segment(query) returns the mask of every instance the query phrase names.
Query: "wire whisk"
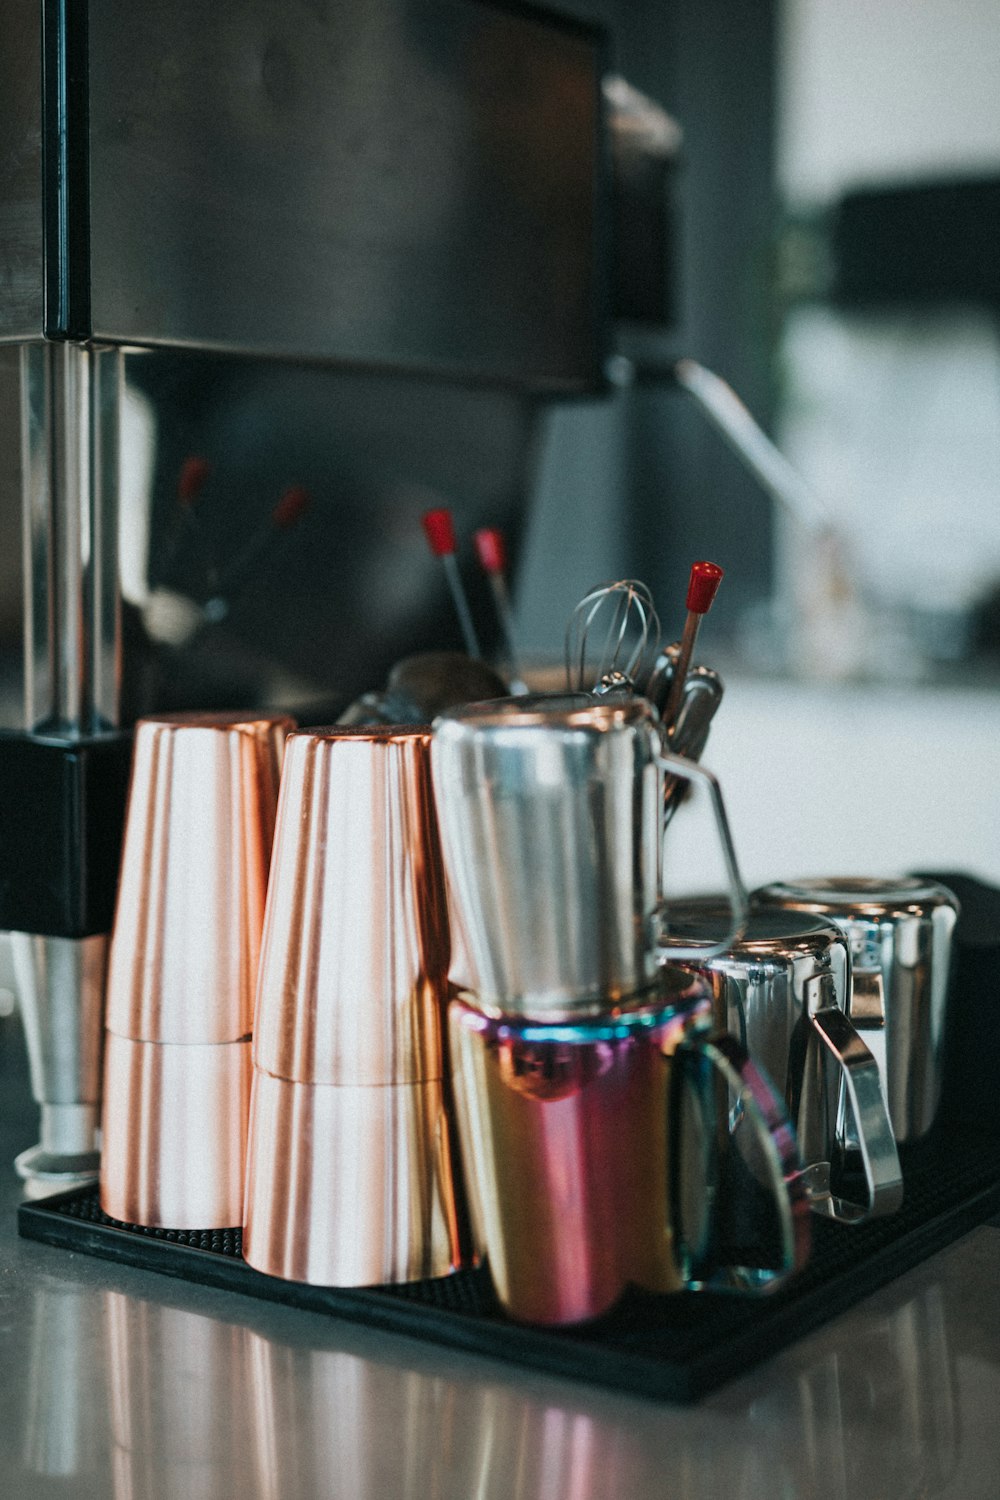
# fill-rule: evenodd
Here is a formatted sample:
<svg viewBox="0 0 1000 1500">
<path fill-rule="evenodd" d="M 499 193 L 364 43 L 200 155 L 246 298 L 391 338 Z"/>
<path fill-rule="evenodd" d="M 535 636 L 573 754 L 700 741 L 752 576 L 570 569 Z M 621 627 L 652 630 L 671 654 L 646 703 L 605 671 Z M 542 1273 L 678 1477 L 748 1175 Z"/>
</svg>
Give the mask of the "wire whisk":
<svg viewBox="0 0 1000 1500">
<path fill-rule="evenodd" d="M 641 581 L 625 579 L 603 585 L 589 591 L 575 607 L 568 621 L 565 640 L 566 690 L 602 696 L 612 692 L 633 693 L 644 683 L 659 651 L 661 627 L 650 590 Z"/>
</svg>

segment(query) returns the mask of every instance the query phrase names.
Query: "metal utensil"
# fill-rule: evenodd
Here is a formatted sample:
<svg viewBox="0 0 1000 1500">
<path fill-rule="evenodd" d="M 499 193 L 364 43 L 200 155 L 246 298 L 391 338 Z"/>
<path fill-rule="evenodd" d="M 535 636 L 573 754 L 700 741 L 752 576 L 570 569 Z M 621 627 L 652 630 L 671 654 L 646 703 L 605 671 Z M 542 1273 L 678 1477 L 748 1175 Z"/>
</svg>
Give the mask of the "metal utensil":
<svg viewBox="0 0 1000 1500">
<path fill-rule="evenodd" d="M 902 1199 L 902 1173 L 876 1062 L 846 1011 L 850 971 L 849 941 L 831 920 L 751 905 L 744 934 L 724 953 L 680 964 L 681 971 L 709 983 L 715 998 L 717 1024 L 737 1036 L 786 1098 L 806 1165 L 805 1182 L 814 1211 L 846 1223 L 895 1212 Z M 672 903 L 668 912 L 669 933 L 680 942 L 712 942 L 724 913 L 718 903 L 705 898 Z M 849 1151 L 860 1153 L 864 1183 L 856 1185 L 844 1176 Z"/>
<path fill-rule="evenodd" d="M 659 648 L 660 623 L 649 588 L 640 581 L 625 578 L 590 590 L 574 608 L 567 625 L 565 640 L 566 687 L 568 692 L 588 692 L 598 696 L 613 692 L 632 693 L 644 679 Z"/>
<path fill-rule="evenodd" d="M 476 659 L 480 658 L 480 649 L 468 602 L 456 559 L 457 545 L 451 510 L 445 507 L 437 507 L 426 511 L 421 520 L 428 544 L 432 552 L 441 562 L 459 621 L 466 649 L 470 657 Z"/>
<path fill-rule="evenodd" d="M 677 717 L 694 647 L 703 617 L 710 609 L 723 575 L 723 570 L 716 564 L 706 561 L 697 561 L 692 566 L 686 600 L 687 615 L 669 690 L 661 715 L 669 738 L 673 740 Z"/>
<path fill-rule="evenodd" d="M 474 542 L 478 559 L 490 587 L 504 644 L 503 651 L 512 693 L 519 695 L 526 694 L 528 690 L 521 671 L 515 636 L 513 614 L 506 576 L 506 543 L 502 532 L 496 528 L 480 528 L 474 534 Z"/>
<path fill-rule="evenodd" d="M 716 670 L 699 664 L 689 670 L 684 681 L 670 739 L 670 749 L 690 760 L 699 761 L 706 746 L 712 722 L 723 697 L 724 685 Z M 658 657 L 645 687 L 645 696 L 662 715 L 676 672 L 680 646 L 676 643 L 665 648 Z M 667 774 L 664 779 L 664 823 L 668 823 L 688 793 L 689 784 L 681 778 Z"/>
<path fill-rule="evenodd" d="M 108 964 L 103 1129 L 100 1200 L 105 1213 L 124 1222 L 175 1229 L 226 1228 L 241 1222 L 255 990 L 282 754 L 292 719 L 235 713 L 162 715 L 137 725 L 119 890 Z"/>
<path fill-rule="evenodd" d="M 944 885 L 913 878 L 890 880 L 854 877 L 818 879 L 769 885 L 755 894 L 756 902 L 832 921 L 843 931 L 852 949 L 852 979 L 850 993 L 842 1003 L 879 1064 L 896 1139 L 902 1143 L 923 1136 L 931 1127 L 940 1100 L 952 935 L 959 911 L 957 898 Z"/>
<path fill-rule="evenodd" d="M 485 663 L 459 652 L 425 652 L 403 658 L 390 669 L 385 689 L 366 693 L 351 703 L 338 719 L 338 724 L 347 727 L 382 725 L 430 725 L 436 716 L 450 708 L 469 702 L 498 698 L 508 691 L 503 679 Z"/>
<path fill-rule="evenodd" d="M 461 994 L 450 1003 L 449 1022 L 458 1122 L 477 1248 L 488 1262 L 500 1303 L 516 1318 L 552 1326 L 596 1317 L 612 1306 L 630 1284 L 658 1293 L 707 1286 L 760 1290 L 776 1284 L 806 1261 L 809 1229 L 799 1154 L 782 1103 L 733 1037 L 713 1031 L 711 1001 L 704 985 L 674 969 L 644 1003 L 564 1024 L 485 1014 L 477 995 Z M 725 1233 L 731 1222 L 754 1225 L 753 1244 Z"/>
</svg>

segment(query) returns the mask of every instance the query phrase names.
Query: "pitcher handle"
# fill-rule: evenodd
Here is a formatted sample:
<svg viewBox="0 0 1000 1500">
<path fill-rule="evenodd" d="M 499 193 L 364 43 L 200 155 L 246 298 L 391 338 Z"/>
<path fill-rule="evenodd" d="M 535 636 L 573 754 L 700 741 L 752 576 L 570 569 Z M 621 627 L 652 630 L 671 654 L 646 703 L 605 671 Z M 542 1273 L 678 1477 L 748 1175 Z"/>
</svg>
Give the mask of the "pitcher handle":
<svg viewBox="0 0 1000 1500">
<path fill-rule="evenodd" d="M 717 778 L 703 766 L 682 756 L 660 750 L 655 755 L 656 764 L 660 769 L 701 784 L 707 789 L 714 816 L 728 882 L 727 898 L 731 914 L 731 927 L 718 943 L 688 946 L 658 939 L 659 956 L 664 963 L 692 959 L 706 961 L 726 951 L 743 935 L 747 919 L 748 899 L 740 874 L 721 791 Z M 660 889 L 661 910 L 665 905 L 665 894 Z"/>
<path fill-rule="evenodd" d="M 675 1252 L 684 1284 L 690 1289 L 764 1291 L 775 1289 L 808 1261 L 811 1242 L 809 1203 L 801 1157 L 786 1106 L 768 1079 L 731 1034 L 717 1031 L 691 1034 L 677 1048 L 670 1097 L 669 1204 L 675 1232 Z M 685 1125 L 682 1110 L 687 1071 L 693 1067 L 699 1069 L 695 1098 L 704 1098 L 706 1069 L 710 1069 L 720 1076 L 730 1100 L 725 1132 L 731 1140 L 739 1129 L 753 1130 L 767 1174 L 763 1187 L 777 1212 L 779 1263 L 767 1266 L 726 1263 L 727 1252 L 718 1248 L 721 1205 L 718 1185 L 708 1189 L 706 1219 L 698 1228 L 698 1244 L 691 1243 L 686 1233 L 685 1160 L 690 1168 L 690 1156 L 685 1150 Z M 713 1089 L 710 1095 L 711 1115 L 703 1135 L 712 1145 L 712 1155 L 717 1158 L 719 1128 Z M 714 1184 L 726 1171 L 716 1159 L 699 1163 L 699 1176 Z"/>
<path fill-rule="evenodd" d="M 847 1099 L 854 1114 L 866 1188 L 866 1199 L 859 1201 L 834 1194 L 828 1183 L 810 1188 L 813 1210 L 842 1222 L 854 1223 L 897 1211 L 903 1199 L 903 1180 L 897 1147 L 882 1088 L 877 1060 L 863 1041 L 849 1017 L 834 1003 L 820 1006 L 809 1015 L 808 1045 L 818 1043 L 825 1049 L 822 1055 L 840 1068 Z M 792 1067 L 793 1088 L 789 1103 L 792 1117 L 797 1122 L 807 1068 L 803 1057 L 803 1067 Z"/>
</svg>

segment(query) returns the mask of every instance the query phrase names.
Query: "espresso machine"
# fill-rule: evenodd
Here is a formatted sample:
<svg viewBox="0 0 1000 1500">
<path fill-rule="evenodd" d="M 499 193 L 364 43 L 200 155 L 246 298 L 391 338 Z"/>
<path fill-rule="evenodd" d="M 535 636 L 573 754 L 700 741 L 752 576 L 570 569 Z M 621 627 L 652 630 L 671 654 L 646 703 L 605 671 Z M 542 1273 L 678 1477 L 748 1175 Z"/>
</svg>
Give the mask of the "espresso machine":
<svg viewBox="0 0 1000 1500">
<path fill-rule="evenodd" d="M 329 723 L 403 654 L 462 644 L 440 571 L 418 536 L 427 507 L 454 504 L 463 528 L 500 527 L 516 567 L 545 424 L 552 406 L 651 384 L 685 392 L 767 492 L 820 527 L 812 500 L 727 387 L 699 364 L 658 354 L 656 338 L 675 316 L 674 180 L 681 132 L 665 112 L 615 73 L 611 34 L 602 26 L 517 0 L 246 0 L 209 10 L 194 0 L 138 8 L 119 0 L 0 0 L 0 430 L 19 444 L 24 670 L 0 734 L 0 934 L 10 932 L 42 1139 L 17 1164 L 30 1186 L 71 1185 L 97 1172 L 103 995 L 134 720 L 152 712 L 232 709 L 288 712 L 304 724 Z M 499 634 L 484 578 L 463 562 L 471 612 L 486 655 Z M 4 552 L 16 551 L 17 524 L 0 497 Z"/>
<path fill-rule="evenodd" d="M 455 630 L 433 559 L 412 550 L 424 508 L 460 496 L 462 524 L 501 526 L 516 560 L 540 418 L 549 402 L 606 391 L 615 311 L 662 316 L 668 208 L 663 178 L 675 146 L 658 110 L 611 78 L 606 32 L 535 6 L 478 0 L 251 1 L 215 8 L 180 0 L 150 9 L 113 0 L 3 0 L 0 119 L 0 353 L 20 406 L 5 425 L 20 434 L 24 664 L 21 723 L 0 731 L 0 932 L 10 932 L 41 1138 L 17 1163 L 30 1188 L 73 1184 L 97 1172 L 103 993 L 135 718 L 171 708 L 279 708 L 324 723 L 405 651 L 449 644 Z M 654 250 L 652 269 L 627 265 L 615 248 L 638 240 Z M 486 645 L 496 627 L 473 587 L 471 604 Z"/>
</svg>

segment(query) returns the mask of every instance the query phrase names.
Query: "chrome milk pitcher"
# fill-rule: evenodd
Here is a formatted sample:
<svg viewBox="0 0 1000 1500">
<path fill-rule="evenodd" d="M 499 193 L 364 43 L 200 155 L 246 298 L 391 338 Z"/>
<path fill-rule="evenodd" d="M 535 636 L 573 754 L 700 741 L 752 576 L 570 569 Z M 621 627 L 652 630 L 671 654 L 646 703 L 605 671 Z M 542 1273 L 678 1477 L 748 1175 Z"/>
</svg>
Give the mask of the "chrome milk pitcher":
<svg viewBox="0 0 1000 1500">
<path fill-rule="evenodd" d="M 744 933 L 725 953 L 684 962 L 678 968 L 711 987 L 717 1024 L 733 1033 L 786 1098 L 806 1168 L 805 1183 L 814 1211 L 846 1223 L 895 1212 L 902 1200 L 902 1174 L 877 1062 L 846 1007 L 852 978 L 849 942 L 840 928 L 828 919 L 751 904 Z M 703 940 L 707 953 L 725 911 L 709 899 L 672 903 L 669 916 L 670 933 L 680 941 Z M 858 1156 L 861 1172 L 852 1170 Z"/>
<path fill-rule="evenodd" d="M 842 1003 L 878 1062 L 896 1139 L 901 1143 L 920 1138 L 932 1127 L 940 1098 L 953 930 L 960 910 L 956 896 L 942 884 L 913 877 L 888 880 L 865 877 L 841 877 L 772 884 L 755 893 L 755 902 L 836 923 L 850 944 L 852 964 L 851 991 Z"/>
<path fill-rule="evenodd" d="M 449 887 L 453 935 L 452 981 L 488 1010 L 556 1018 L 619 1003 L 652 985 L 662 958 L 657 942 L 663 903 L 661 880 L 665 772 L 697 782 L 708 790 L 727 876 L 730 919 L 716 949 L 721 952 L 741 928 L 746 904 L 718 783 L 706 769 L 666 750 L 655 709 L 643 698 L 568 694 L 483 702 L 444 714 L 435 721 L 432 763 Z M 672 946 L 672 956 L 685 957 L 687 951 Z"/>
</svg>

